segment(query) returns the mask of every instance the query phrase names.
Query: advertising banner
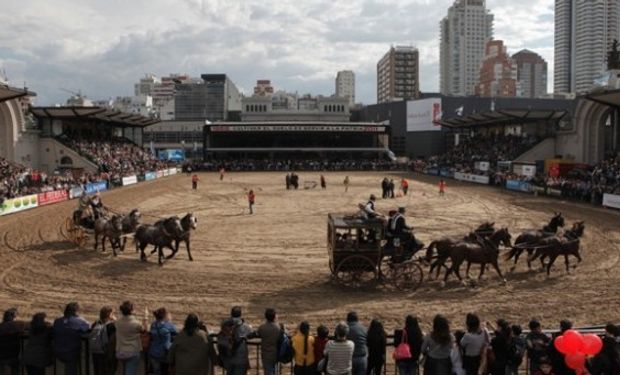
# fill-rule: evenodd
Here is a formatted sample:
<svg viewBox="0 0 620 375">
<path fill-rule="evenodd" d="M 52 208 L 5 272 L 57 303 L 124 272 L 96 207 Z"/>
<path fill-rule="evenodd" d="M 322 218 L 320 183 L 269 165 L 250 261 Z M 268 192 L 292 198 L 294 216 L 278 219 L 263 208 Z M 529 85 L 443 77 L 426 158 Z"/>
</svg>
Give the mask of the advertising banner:
<svg viewBox="0 0 620 375">
<path fill-rule="evenodd" d="M 171 168 L 169 169 L 168 170 L 168 175 L 173 175 L 177 174 L 177 169 L 175 168 Z"/>
<path fill-rule="evenodd" d="M 430 98 L 428 99 L 407 101 L 407 119 L 406 124 L 407 128 L 407 132 L 426 131 L 441 131 L 441 126 L 436 122 L 441 120 L 442 114 L 441 98 Z"/>
<path fill-rule="evenodd" d="M 148 181 L 153 180 L 157 178 L 157 173 L 155 172 L 146 172 L 144 176 L 145 176 L 145 181 Z"/>
<path fill-rule="evenodd" d="M 122 185 L 125 186 L 135 184 L 138 182 L 136 174 L 131 176 L 123 177 L 122 180 Z"/>
<path fill-rule="evenodd" d="M 439 175 L 439 170 L 436 168 L 428 168 L 425 170 L 425 174 L 429 175 L 433 175 L 435 176 Z"/>
<path fill-rule="evenodd" d="M 465 181 L 477 183 L 482 184 L 489 184 L 489 177 L 487 176 L 476 175 L 463 173 L 459 172 L 455 172 L 454 174 L 454 178 L 461 181 Z"/>
<path fill-rule="evenodd" d="M 525 176 L 534 177 L 536 173 L 536 166 L 534 165 L 523 165 L 522 168 L 522 174 Z"/>
<path fill-rule="evenodd" d="M 548 188 L 547 190 L 547 194 L 551 196 L 561 196 L 561 190 L 557 189 Z"/>
<path fill-rule="evenodd" d="M 531 184 L 527 182 L 516 180 L 507 180 L 506 183 L 506 188 L 510 190 L 512 190 L 524 192 L 531 192 L 532 190 Z"/>
<path fill-rule="evenodd" d="M 107 190 L 107 185 L 106 181 L 97 181 L 99 182 L 90 183 L 86 184 L 86 194 L 90 195 L 99 192 Z"/>
<path fill-rule="evenodd" d="M 185 158 L 185 151 L 182 149 L 165 149 L 160 151 L 159 151 L 158 155 L 160 160 L 175 161 L 183 161 Z"/>
<path fill-rule="evenodd" d="M 31 195 L 9 199 L 4 200 L 4 202 L 0 206 L 0 215 L 7 215 L 13 213 L 18 212 L 37 207 L 38 205 L 38 198 L 36 194 Z"/>
<path fill-rule="evenodd" d="M 75 186 L 69 190 L 69 199 L 72 199 L 81 197 L 84 193 L 84 189 L 80 186 Z"/>
<path fill-rule="evenodd" d="M 450 178 L 454 178 L 454 171 L 453 171 L 450 169 L 446 168 L 442 168 L 441 170 L 440 168 L 440 176 Z"/>
<path fill-rule="evenodd" d="M 164 176 L 164 171 L 162 170 L 156 172 L 156 177 L 159 178 L 160 178 Z"/>
<path fill-rule="evenodd" d="M 215 125 L 208 128 L 210 132 L 374 132 L 383 133 L 387 130 L 385 126 L 361 125 L 355 125 L 353 122 L 353 125 L 298 125 L 294 124 L 274 125 Z"/>
<path fill-rule="evenodd" d="M 170 170 L 167 169 L 163 170 L 163 176 L 166 177 L 164 176 L 169 176 L 169 171 Z"/>
<path fill-rule="evenodd" d="M 57 190 L 55 191 L 47 192 L 38 194 L 38 205 L 41 206 L 61 202 L 69 199 L 69 193 L 65 190 Z"/>
<path fill-rule="evenodd" d="M 605 193 L 603 197 L 603 205 L 607 207 L 610 207 L 620 209 L 620 195 L 610 194 Z"/>
<path fill-rule="evenodd" d="M 490 167 L 490 163 L 489 162 L 481 161 L 479 162 L 475 162 L 474 164 L 474 168 L 480 171 L 488 171 Z"/>
</svg>

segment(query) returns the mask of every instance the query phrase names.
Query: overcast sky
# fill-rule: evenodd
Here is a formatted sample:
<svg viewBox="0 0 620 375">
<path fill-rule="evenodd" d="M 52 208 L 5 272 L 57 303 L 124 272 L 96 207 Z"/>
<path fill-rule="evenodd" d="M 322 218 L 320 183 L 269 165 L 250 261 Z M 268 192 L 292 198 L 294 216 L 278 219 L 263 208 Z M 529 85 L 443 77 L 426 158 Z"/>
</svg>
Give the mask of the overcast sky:
<svg viewBox="0 0 620 375">
<path fill-rule="evenodd" d="M 133 84 L 147 72 L 160 76 L 178 72 L 198 76 L 202 73 L 227 73 L 242 91 L 250 93 L 257 79 L 271 79 L 276 89 L 326 95 L 334 94 L 334 80 L 337 70 L 352 69 L 356 74 L 356 99 L 367 104 L 376 102 L 376 63 L 391 45 L 413 45 L 419 48 L 421 91 L 432 92 L 438 91 L 439 23 L 453 0 L 218 0 L 1 0 L 0 25 L 0 74 L 4 69 L 12 85 L 21 86 L 25 83 L 38 94 L 37 105 L 63 104 L 69 94 L 60 89 L 79 90 L 93 100 L 133 94 Z M 549 88 L 553 74 L 553 0 L 487 0 L 487 6 L 495 16 L 495 39 L 504 39 L 511 54 L 525 47 L 541 54 L 549 63 Z"/>
</svg>

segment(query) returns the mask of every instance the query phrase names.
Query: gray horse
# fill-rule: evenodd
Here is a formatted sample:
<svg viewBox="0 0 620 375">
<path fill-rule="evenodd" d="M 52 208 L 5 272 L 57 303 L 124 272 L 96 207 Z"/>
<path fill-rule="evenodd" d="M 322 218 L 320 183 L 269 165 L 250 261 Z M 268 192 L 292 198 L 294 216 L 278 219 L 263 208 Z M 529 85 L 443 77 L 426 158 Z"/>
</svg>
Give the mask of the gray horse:
<svg viewBox="0 0 620 375">
<path fill-rule="evenodd" d="M 134 239 L 136 246 L 136 252 L 140 251 L 140 257 L 142 261 L 146 261 L 147 258 L 144 252 L 145 248 L 151 244 L 155 246 L 155 249 L 158 253 L 158 262 L 161 266 L 163 263 L 163 248 L 166 247 L 171 249 L 174 253 L 173 240 L 181 236 L 183 231 L 179 217 L 172 217 L 159 222 L 157 225 L 143 225 L 139 226 L 135 234 Z"/>
<path fill-rule="evenodd" d="M 175 244 L 175 248 L 173 249 L 173 253 L 166 257 L 166 259 L 170 259 L 174 257 L 178 251 L 181 241 L 185 242 L 186 247 L 188 254 L 189 260 L 193 261 L 190 249 L 190 239 L 191 231 L 197 229 L 197 219 L 193 213 L 187 213 L 180 221 L 183 231 L 179 236 L 174 237 Z M 165 220 L 161 220 L 157 222 L 156 221 L 155 225 L 160 225 Z M 155 249 L 151 252 L 154 253 Z M 174 218 L 179 218 L 175 216 Z"/>
<path fill-rule="evenodd" d="M 123 217 L 122 222 L 122 234 L 130 234 L 135 233 L 140 224 L 141 212 L 136 208 L 131 211 L 128 215 Z M 123 252 L 127 241 L 127 237 L 123 237 L 122 245 L 120 247 Z"/>
<path fill-rule="evenodd" d="M 120 243 L 120 238 L 122 234 L 122 216 L 118 215 L 114 215 L 111 219 L 101 217 L 96 220 L 94 225 L 95 239 L 94 249 L 97 250 L 98 244 L 98 239 L 101 234 L 102 236 L 101 242 L 102 246 L 102 252 L 105 252 L 105 239 L 108 238 L 112 247 L 114 256 L 117 256 L 116 250 Z"/>
</svg>

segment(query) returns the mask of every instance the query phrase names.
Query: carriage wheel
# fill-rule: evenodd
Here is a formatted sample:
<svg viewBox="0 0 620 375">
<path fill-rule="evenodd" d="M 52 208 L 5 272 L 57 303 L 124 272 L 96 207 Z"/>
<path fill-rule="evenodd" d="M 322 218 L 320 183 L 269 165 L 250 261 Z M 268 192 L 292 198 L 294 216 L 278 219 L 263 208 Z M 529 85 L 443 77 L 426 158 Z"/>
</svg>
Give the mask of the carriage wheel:
<svg viewBox="0 0 620 375">
<path fill-rule="evenodd" d="M 335 274 L 334 265 L 332 260 L 330 258 L 329 263 L 329 267 L 330 271 L 332 274 L 333 275 Z"/>
<path fill-rule="evenodd" d="M 367 257 L 360 255 L 352 255 L 342 260 L 338 265 L 335 271 L 336 280 L 340 283 L 347 286 L 356 287 L 372 284 L 376 282 L 378 278 L 377 266 Z"/>
<path fill-rule="evenodd" d="M 392 285 L 400 290 L 407 291 L 414 291 L 419 288 L 423 280 L 423 271 L 418 262 L 412 261 L 408 261 L 403 263 L 393 265 L 392 277 L 391 278 Z"/>
</svg>

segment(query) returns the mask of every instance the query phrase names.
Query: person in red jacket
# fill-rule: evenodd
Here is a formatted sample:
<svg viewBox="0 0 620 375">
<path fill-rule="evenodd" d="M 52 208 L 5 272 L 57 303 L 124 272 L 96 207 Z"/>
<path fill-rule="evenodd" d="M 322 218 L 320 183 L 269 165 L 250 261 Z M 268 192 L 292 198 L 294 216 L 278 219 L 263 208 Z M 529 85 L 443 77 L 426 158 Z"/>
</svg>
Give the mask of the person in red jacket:
<svg viewBox="0 0 620 375">
<path fill-rule="evenodd" d="M 253 191 L 254 190 L 250 190 L 248 194 L 248 199 L 250 214 L 253 214 L 253 206 L 255 202 L 255 195 Z"/>
<path fill-rule="evenodd" d="M 199 179 L 197 175 L 195 173 L 192 177 L 192 189 L 195 190 L 197 189 Z"/>
<path fill-rule="evenodd" d="M 445 192 L 446 183 L 445 182 L 442 178 L 439 183 L 439 194 L 440 196 L 444 196 Z"/>
<path fill-rule="evenodd" d="M 401 181 L 401 190 L 403 191 L 403 195 L 406 196 L 409 188 L 409 184 L 407 180 L 403 178 Z"/>
</svg>

